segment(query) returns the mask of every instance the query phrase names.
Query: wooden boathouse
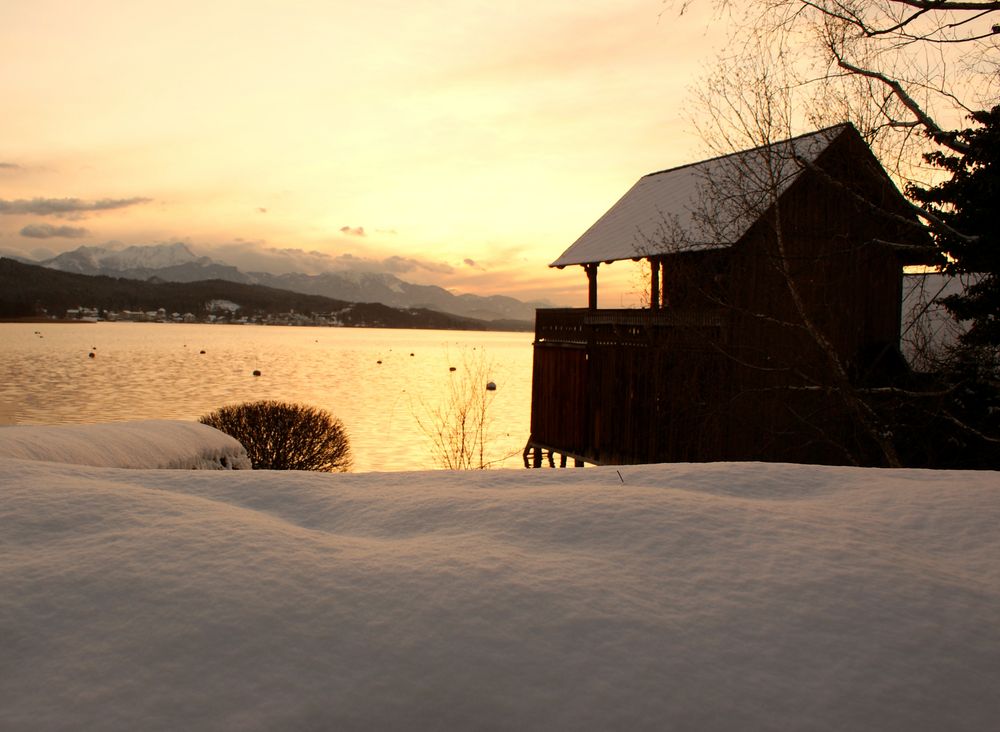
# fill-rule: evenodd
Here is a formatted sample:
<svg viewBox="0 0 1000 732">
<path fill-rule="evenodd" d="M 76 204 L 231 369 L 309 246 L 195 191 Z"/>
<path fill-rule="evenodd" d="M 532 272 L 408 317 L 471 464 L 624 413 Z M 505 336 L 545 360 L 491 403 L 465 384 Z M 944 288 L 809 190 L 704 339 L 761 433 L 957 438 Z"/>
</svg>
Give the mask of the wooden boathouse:
<svg viewBox="0 0 1000 732">
<path fill-rule="evenodd" d="M 537 310 L 534 346 L 531 435 L 525 450 L 525 465 L 541 466 L 544 455 L 594 464 L 747 460 L 876 465 L 880 460 L 843 390 L 886 383 L 900 367 L 899 346 L 903 266 L 927 260 L 926 242 L 907 203 L 854 127 L 844 124 L 758 148 L 644 176 L 550 266 L 582 266 L 589 281 L 587 308 Z M 602 310 L 598 305 L 598 266 L 626 260 L 643 262 L 648 272 L 647 308 Z"/>
</svg>

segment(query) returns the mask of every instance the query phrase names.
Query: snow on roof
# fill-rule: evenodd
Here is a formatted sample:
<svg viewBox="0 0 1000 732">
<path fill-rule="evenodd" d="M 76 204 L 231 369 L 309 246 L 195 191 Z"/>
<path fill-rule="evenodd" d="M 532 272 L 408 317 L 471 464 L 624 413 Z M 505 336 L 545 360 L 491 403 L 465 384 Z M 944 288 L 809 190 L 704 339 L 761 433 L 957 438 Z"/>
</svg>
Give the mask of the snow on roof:
<svg viewBox="0 0 1000 732">
<path fill-rule="evenodd" d="M 775 190 L 780 195 L 805 169 L 800 161 L 814 162 L 821 152 L 850 125 L 845 123 L 772 144 L 646 175 L 642 178 L 550 266 L 555 267 L 630 259 L 671 251 L 678 247 L 689 249 L 721 248 L 736 243 L 768 206 Z"/>
<path fill-rule="evenodd" d="M 202 423 L 164 420 L 148 420 L 105 424 L 44 426 L 24 425 L 0 427 L 0 457 L 101 467 L 187 469 L 249 469 L 251 465 L 245 449 L 235 438 Z"/>
<path fill-rule="evenodd" d="M 277 472 L 129 471 L 0 459 L 0 629 L 0 728 L 7 730 L 396 730 L 455 729 L 564 730 L 986 730 L 1000 719 L 1000 474 L 993 472 L 890 470 L 759 464 L 683 464 L 565 470 L 329 474 Z"/>
</svg>

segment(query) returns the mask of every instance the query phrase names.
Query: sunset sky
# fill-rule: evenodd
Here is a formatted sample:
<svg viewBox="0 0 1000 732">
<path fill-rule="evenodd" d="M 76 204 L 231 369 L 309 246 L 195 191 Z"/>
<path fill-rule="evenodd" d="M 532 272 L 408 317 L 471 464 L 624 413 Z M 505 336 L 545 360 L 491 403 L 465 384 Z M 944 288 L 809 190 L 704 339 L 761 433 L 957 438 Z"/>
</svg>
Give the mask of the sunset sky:
<svg viewBox="0 0 1000 732">
<path fill-rule="evenodd" d="M 705 150 L 686 114 L 692 85 L 711 62 L 719 42 L 706 8 L 680 16 L 657 0 L 514 0 L 502 3 L 467 0 L 334 2 L 163 0 L 0 1 L 0 252 L 41 257 L 85 245 L 185 242 L 195 251 L 245 267 L 268 262 L 303 271 L 342 267 L 391 270 L 403 279 L 484 294 L 500 293 L 582 306 L 587 283 L 580 268 L 559 272 L 546 267 L 644 173 L 695 160 Z M 625 263 L 601 270 L 620 285 L 627 287 Z"/>
</svg>

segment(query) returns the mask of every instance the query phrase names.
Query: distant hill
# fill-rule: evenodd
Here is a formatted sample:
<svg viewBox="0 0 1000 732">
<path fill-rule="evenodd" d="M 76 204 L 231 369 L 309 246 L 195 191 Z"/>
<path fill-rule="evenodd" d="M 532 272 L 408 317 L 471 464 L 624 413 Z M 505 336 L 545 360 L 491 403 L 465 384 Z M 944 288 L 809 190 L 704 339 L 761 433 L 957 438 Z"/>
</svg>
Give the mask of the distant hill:
<svg viewBox="0 0 1000 732">
<path fill-rule="evenodd" d="M 145 280 L 152 278 L 169 282 L 189 282 L 216 279 L 246 284 L 259 284 L 275 288 L 353 302 L 381 303 L 395 308 L 424 308 L 481 320 L 519 320 L 533 322 L 536 307 L 548 307 L 547 303 L 522 301 L 506 296 L 457 295 L 439 286 L 413 284 L 386 273 L 339 271 L 314 275 L 293 273 L 279 275 L 263 272 L 242 272 L 238 268 L 195 254 L 183 243 L 133 246 L 118 250 L 108 248 L 83 246 L 39 263 L 45 267 L 65 272 Z"/>
<path fill-rule="evenodd" d="M 7 258 L 0 258 L 0 318 L 32 317 L 43 311 L 59 316 L 70 308 L 90 307 L 105 311 L 145 311 L 163 308 L 169 313 L 191 313 L 200 319 L 208 315 L 211 301 L 230 301 L 239 305 L 241 315 L 274 315 L 291 312 L 310 314 L 335 314 L 339 322 L 352 326 L 481 330 L 530 330 L 533 324 L 526 322 L 490 322 L 422 309 L 399 309 L 376 303 L 356 303 L 262 286 L 215 279 L 191 282 L 144 281 L 64 272 L 37 265 L 26 264 Z"/>
<path fill-rule="evenodd" d="M 438 286 L 412 284 L 386 273 L 344 272 L 329 272 L 317 275 L 295 273 L 282 275 L 252 272 L 250 276 L 254 282 L 293 291 L 361 302 L 377 302 L 396 307 L 421 307 L 484 320 L 515 319 L 533 321 L 536 308 L 546 306 L 541 303 L 527 303 L 505 296 L 456 295 Z"/>
</svg>

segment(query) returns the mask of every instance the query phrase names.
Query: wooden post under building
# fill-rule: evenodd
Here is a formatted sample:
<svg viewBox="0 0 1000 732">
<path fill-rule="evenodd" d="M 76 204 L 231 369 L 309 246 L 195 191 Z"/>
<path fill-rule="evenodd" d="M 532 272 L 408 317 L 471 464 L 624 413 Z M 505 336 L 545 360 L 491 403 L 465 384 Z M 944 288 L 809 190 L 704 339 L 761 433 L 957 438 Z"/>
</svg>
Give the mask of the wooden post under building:
<svg viewBox="0 0 1000 732">
<path fill-rule="evenodd" d="M 650 257 L 651 274 L 650 301 L 650 308 L 657 311 L 660 307 L 660 278 L 661 262 L 659 258 L 654 257 Z"/>
<path fill-rule="evenodd" d="M 598 263 L 589 263 L 584 265 L 588 280 L 588 308 L 591 310 L 597 310 L 597 275 Z"/>
</svg>

